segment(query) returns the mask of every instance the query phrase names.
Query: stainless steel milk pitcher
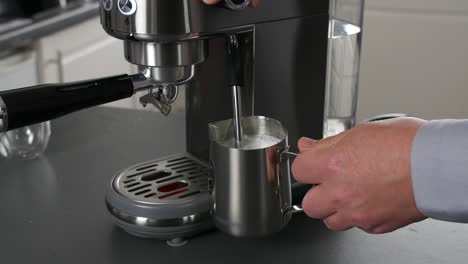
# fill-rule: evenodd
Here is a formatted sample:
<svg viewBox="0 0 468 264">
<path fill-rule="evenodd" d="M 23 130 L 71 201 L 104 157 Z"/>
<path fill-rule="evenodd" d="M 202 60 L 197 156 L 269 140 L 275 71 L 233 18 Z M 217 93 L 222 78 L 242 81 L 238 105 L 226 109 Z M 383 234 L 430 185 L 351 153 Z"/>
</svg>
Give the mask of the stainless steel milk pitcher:
<svg viewBox="0 0 468 264">
<path fill-rule="evenodd" d="M 270 118 L 258 116 L 243 117 L 244 141 L 237 147 L 235 143 L 233 121 L 232 119 L 216 122 L 209 125 L 211 145 L 211 159 L 214 175 L 214 185 L 212 189 L 213 201 L 213 214 L 215 225 L 222 231 L 238 237 L 256 237 L 268 235 L 279 231 L 291 220 L 291 213 L 303 210 L 292 205 L 291 190 L 290 168 L 288 154 L 288 132 L 279 121 Z"/>
</svg>

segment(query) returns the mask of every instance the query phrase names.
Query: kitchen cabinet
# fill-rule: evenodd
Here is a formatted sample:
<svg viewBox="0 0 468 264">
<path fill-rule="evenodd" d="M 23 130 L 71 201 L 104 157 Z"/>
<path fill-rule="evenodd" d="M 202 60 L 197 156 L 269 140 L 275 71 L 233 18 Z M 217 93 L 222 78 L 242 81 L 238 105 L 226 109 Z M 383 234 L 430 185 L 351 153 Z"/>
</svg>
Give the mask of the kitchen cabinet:
<svg viewBox="0 0 468 264">
<path fill-rule="evenodd" d="M 468 0 L 415 0 L 411 1 L 399 0 L 390 1 L 384 0 L 368 0 L 366 4 L 361 72 L 360 91 L 358 106 L 358 116 L 359 120 L 379 114 L 393 112 L 403 112 L 415 116 L 427 119 L 456 118 L 468 118 L 468 49 Z"/>
</svg>

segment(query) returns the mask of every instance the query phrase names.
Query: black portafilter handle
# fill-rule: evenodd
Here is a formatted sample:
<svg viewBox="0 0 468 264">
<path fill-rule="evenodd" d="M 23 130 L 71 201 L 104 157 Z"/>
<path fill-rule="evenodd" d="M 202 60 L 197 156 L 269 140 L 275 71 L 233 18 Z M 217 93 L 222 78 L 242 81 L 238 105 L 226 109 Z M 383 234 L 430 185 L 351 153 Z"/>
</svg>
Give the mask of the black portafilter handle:
<svg viewBox="0 0 468 264">
<path fill-rule="evenodd" d="M 222 3 L 223 6 L 229 9 L 234 10 L 241 10 L 246 8 L 250 5 L 251 1 L 252 0 L 224 0 Z"/>
<path fill-rule="evenodd" d="M 131 76 L 126 74 L 98 79 L 62 84 L 48 84 L 0 92 L 0 132 L 6 131 L 46 121 L 60 117 L 76 111 L 99 105 L 104 104 L 131 97 L 134 93 L 134 84 Z"/>
</svg>

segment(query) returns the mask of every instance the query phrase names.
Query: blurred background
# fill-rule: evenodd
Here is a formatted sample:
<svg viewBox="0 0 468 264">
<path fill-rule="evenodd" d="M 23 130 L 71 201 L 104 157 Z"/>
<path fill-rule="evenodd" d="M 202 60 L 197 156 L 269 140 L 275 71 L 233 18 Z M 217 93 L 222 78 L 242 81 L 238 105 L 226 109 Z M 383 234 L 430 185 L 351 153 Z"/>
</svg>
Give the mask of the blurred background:
<svg viewBox="0 0 468 264">
<path fill-rule="evenodd" d="M 405 113 L 427 119 L 452 118 L 468 118 L 468 0 L 391 0 L 367 0 L 365 18 L 360 90 L 358 105 L 358 120 L 385 113 Z M 39 83 L 66 82 L 121 73 L 132 73 L 136 69 L 124 60 L 121 41 L 109 37 L 102 29 L 99 24 L 97 0 L 38 0 L 34 1 L 0 0 L 0 91 Z M 110 105 L 114 107 L 141 108 L 137 97 Z M 178 100 L 175 111 L 183 111 L 183 94 Z"/>
<path fill-rule="evenodd" d="M 427 119 L 456 118 L 468 118 L 468 0 L 391 0 L 366 0 L 365 20 L 363 46 L 362 70 L 358 108 L 358 120 L 380 113 L 401 112 Z"/>
</svg>

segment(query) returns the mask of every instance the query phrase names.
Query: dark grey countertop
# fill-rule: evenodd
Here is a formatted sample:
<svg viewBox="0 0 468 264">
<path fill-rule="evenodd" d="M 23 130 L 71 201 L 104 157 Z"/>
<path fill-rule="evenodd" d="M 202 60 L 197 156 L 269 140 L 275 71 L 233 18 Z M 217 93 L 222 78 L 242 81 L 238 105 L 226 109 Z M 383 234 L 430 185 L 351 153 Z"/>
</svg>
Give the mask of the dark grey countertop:
<svg viewBox="0 0 468 264">
<path fill-rule="evenodd" d="M 96 0 L 91 2 L 84 2 L 77 5 L 73 3 L 70 7 L 63 9 L 58 9 L 47 11 L 32 18 L 30 23 L 15 29 L 0 34 L 0 50 L 10 49 L 22 44 L 27 43 L 35 39 L 58 31 L 86 20 L 99 14 L 99 4 Z"/>
<path fill-rule="evenodd" d="M 285 230 L 274 236 L 263 239 L 250 240 L 233 238 L 219 232 L 212 232 L 191 240 L 187 246 L 179 248 L 170 248 L 163 241 L 140 239 L 129 235 L 113 225 L 104 204 L 104 192 L 114 173 L 127 166 L 183 151 L 185 142 L 183 117 L 175 115 L 165 118 L 156 113 L 100 107 L 80 112 L 53 122 L 51 143 L 43 158 L 32 161 L 0 161 L 0 263 L 46 263 L 50 264 L 99 263 L 237 263 L 348 263 L 352 264 L 401 263 L 423 264 L 440 263 L 467 263 L 468 253 L 468 225 L 454 224 L 428 220 L 386 235 L 370 235 L 356 229 L 339 233 L 328 231 L 321 222 L 309 219 L 303 215 L 296 216 Z"/>
</svg>

